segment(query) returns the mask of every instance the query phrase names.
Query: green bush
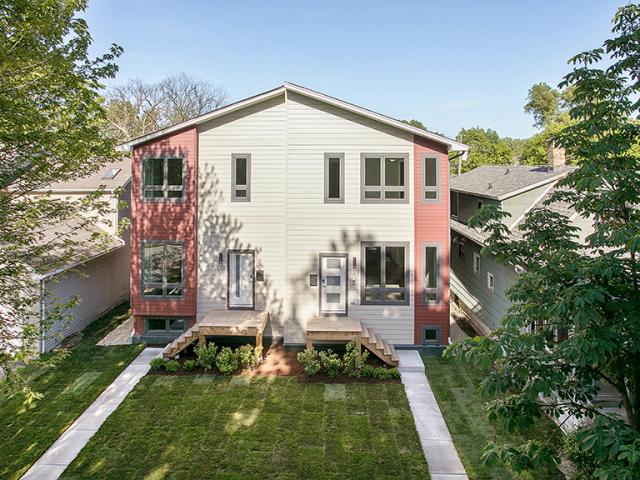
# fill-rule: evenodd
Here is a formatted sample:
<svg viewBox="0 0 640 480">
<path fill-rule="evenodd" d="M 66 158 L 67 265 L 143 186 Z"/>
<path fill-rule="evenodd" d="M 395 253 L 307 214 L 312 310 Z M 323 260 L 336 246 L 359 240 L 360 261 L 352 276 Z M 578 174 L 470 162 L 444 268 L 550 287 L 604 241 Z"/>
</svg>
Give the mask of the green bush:
<svg viewBox="0 0 640 480">
<path fill-rule="evenodd" d="M 168 360 L 166 361 L 164 366 L 165 370 L 169 373 L 174 373 L 178 371 L 180 367 L 180 363 L 176 360 L 171 359 L 173 360 Z"/>
<path fill-rule="evenodd" d="M 223 347 L 220 352 L 217 356 L 216 361 L 216 365 L 220 372 L 224 375 L 230 375 L 234 373 L 239 367 L 238 356 L 231 348 L 227 347 Z"/>
<path fill-rule="evenodd" d="M 343 369 L 343 365 L 338 355 L 330 349 L 326 351 L 322 351 L 318 354 L 322 369 L 327 373 L 330 378 L 336 378 Z"/>
<path fill-rule="evenodd" d="M 360 371 L 362 377 L 367 378 L 376 378 L 375 376 L 376 372 L 376 368 L 371 365 L 364 365 Z"/>
<path fill-rule="evenodd" d="M 154 358 L 150 363 L 150 367 L 152 371 L 157 371 L 161 370 L 165 368 L 165 363 L 166 363 L 165 359 L 161 358 Z"/>
<path fill-rule="evenodd" d="M 206 370 L 210 370 L 216 362 L 216 356 L 218 349 L 216 345 L 212 342 L 206 343 L 205 341 L 204 345 L 199 343 L 194 349 L 194 352 L 197 358 L 197 362 L 200 366 Z"/>
<path fill-rule="evenodd" d="M 374 378 L 381 380 L 400 379 L 400 374 L 397 368 L 392 368 L 378 367 L 380 368 L 375 368 L 374 373 Z"/>
<path fill-rule="evenodd" d="M 197 361 L 192 359 L 189 359 L 184 361 L 183 365 L 183 369 L 186 371 L 193 371 L 198 366 L 198 362 Z"/>
<path fill-rule="evenodd" d="M 366 349 L 362 349 L 360 367 L 356 367 L 356 346 L 355 341 L 350 341 L 346 346 L 346 352 L 343 357 L 344 370 L 347 375 L 357 378 L 361 376 L 363 365 L 365 365 L 369 355 L 369 353 Z"/>
<path fill-rule="evenodd" d="M 297 354 L 297 359 L 303 367 L 306 374 L 310 376 L 316 375 L 321 369 L 321 365 L 318 352 L 315 350 L 311 349 L 309 350 L 305 350 Z"/>
<path fill-rule="evenodd" d="M 258 365 L 261 359 L 262 347 L 260 346 L 255 348 L 249 344 L 240 346 L 237 350 L 237 355 L 241 365 L 243 369 L 254 368 Z"/>
</svg>

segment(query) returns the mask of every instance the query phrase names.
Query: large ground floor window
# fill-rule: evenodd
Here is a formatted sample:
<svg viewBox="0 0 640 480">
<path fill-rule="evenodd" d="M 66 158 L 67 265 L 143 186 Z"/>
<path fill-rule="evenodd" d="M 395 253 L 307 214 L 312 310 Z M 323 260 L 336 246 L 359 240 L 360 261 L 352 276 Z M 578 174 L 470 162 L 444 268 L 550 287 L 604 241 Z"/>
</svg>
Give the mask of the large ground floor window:
<svg viewBox="0 0 640 480">
<path fill-rule="evenodd" d="M 364 242 L 362 246 L 362 304 L 409 304 L 408 284 L 409 280 L 409 243 L 392 243 Z"/>
<path fill-rule="evenodd" d="M 153 240 L 143 242 L 142 249 L 142 289 L 144 297 L 165 297 L 174 298 L 183 296 L 184 286 L 184 241 Z"/>
</svg>

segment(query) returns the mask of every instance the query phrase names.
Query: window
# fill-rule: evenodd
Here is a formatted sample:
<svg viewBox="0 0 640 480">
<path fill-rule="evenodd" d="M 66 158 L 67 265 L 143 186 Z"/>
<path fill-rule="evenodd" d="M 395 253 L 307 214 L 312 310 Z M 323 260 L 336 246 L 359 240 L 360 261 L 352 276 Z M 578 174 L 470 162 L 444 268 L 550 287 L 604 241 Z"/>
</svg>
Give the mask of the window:
<svg viewBox="0 0 640 480">
<path fill-rule="evenodd" d="M 143 159 L 143 195 L 145 199 L 180 199 L 184 198 L 184 170 L 183 158 L 171 157 L 151 157 Z"/>
<path fill-rule="evenodd" d="M 458 217 L 459 201 L 459 196 L 458 192 L 451 191 L 450 194 L 450 213 L 451 217 L 456 218 Z"/>
<path fill-rule="evenodd" d="M 474 252 L 473 259 L 473 270 L 474 274 L 478 274 L 480 270 L 480 255 L 478 252 Z"/>
<path fill-rule="evenodd" d="M 431 201 L 435 201 L 439 200 L 438 173 L 439 173 L 438 162 L 438 157 L 423 157 L 422 173 L 423 177 L 422 181 L 423 199 L 428 202 Z"/>
<path fill-rule="evenodd" d="M 458 244 L 458 255 L 460 258 L 464 258 L 465 254 L 465 245 L 461 240 Z"/>
<path fill-rule="evenodd" d="M 389 243 L 381 244 L 363 243 L 362 251 L 363 265 L 362 284 L 362 304 L 409 304 L 408 288 L 408 243 Z"/>
<path fill-rule="evenodd" d="M 424 248 L 424 266 L 423 289 L 423 301 L 426 303 L 439 303 L 440 299 L 439 280 L 440 263 L 438 246 L 434 245 L 426 245 Z"/>
<path fill-rule="evenodd" d="M 361 203 L 378 203 L 382 202 L 397 203 L 404 203 L 408 201 L 407 174 L 408 155 L 404 154 L 390 154 L 386 155 L 378 154 L 362 154 L 361 159 Z"/>
<path fill-rule="evenodd" d="M 183 295 L 184 283 L 184 243 L 180 241 L 143 241 L 143 278 L 142 280 L 143 296 L 148 297 L 180 297 Z"/>
<path fill-rule="evenodd" d="M 324 199 L 325 203 L 344 203 L 344 154 L 330 154 L 326 153 L 324 159 Z"/>
<path fill-rule="evenodd" d="M 487 273 L 487 288 L 491 291 L 493 292 L 494 290 L 494 277 L 492 273 L 488 272 Z"/>
<path fill-rule="evenodd" d="M 440 328 L 436 326 L 422 326 L 422 345 L 440 345 Z"/>
<path fill-rule="evenodd" d="M 240 202 L 241 201 L 250 201 L 251 168 L 251 156 L 248 154 L 234 154 L 232 157 L 232 201 Z"/>
<path fill-rule="evenodd" d="M 182 332 L 186 329 L 186 321 L 182 318 L 170 318 L 162 317 L 158 318 L 145 318 L 145 333 L 155 333 L 168 334 Z"/>
</svg>

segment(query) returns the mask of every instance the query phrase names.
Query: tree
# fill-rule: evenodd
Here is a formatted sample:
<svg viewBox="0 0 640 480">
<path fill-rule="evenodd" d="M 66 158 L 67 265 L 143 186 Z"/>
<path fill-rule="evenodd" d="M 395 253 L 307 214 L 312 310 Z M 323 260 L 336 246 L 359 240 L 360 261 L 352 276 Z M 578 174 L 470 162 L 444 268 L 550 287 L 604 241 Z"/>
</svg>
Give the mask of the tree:
<svg viewBox="0 0 640 480">
<path fill-rule="evenodd" d="M 462 129 L 456 137 L 457 140 L 464 143 L 470 147 L 468 160 L 463 165 L 463 173 L 481 165 L 505 165 L 513 163 L 513 151 L 509 144 L 501 139 L 496 131 L 489 129 L 483 129 L 478 127 L 467 129 Z"/>
<path fill-rule="evenodd" d="M 7 375 L 10 385 L 19 386 L 19 376 L 14 369 L 17 363 L 31 361 L 40 332 L 38 324 L 31 323 L 39 295 L 35 274 L 55 269 L 81 257 L 77 253 L 77 233 L 93 223 L 107 207 L 99 192 L 78 202 L 65 202 L 46 195 L 34 195 L 34 191 L 46 188 L 49 184 L 91 174 L 115 157 L 113 141 L 101 133 L 107 119 L 100 94 L 102 79 L 114 76 L 117 70 L 114 60 L 121 52 L 120 47 L 113 45 L 108 53 L 95 59 L 87 57 L 91 41 L 86 22 L 77 15 L 86 8 L 86 0 L 32 0 L 6 1 L 0 2 L 0 132 L 0 367 Z M 50 323 L 64 315 L 64 306 L 59 305 L 48 313 Z M 51 233 L 74 218 L 75 226 L 55 235 Z"/>
<path fill-rule="evenodd" d="M 550 201 L 565 201 L 582 217 L 593 218 L 593 232 L 582 244 L 568 218 L 548 209 L 534 209 L 523 219 L 524 240 L 510 240 L 503 219 L 507 213 L 485 206 L 471 224 L 481 226 L 490 236 L 483 253 L 495 254 L 500 261 L 525 268 L 507 294 L 512 304 L 500 327 L 489 337 L 465 340 L 450 347 L 446 354 L 490 368 L 481 388 L 498 396 L 486 406 L 492 416 L 502 418 L 510 428 L 530 426 L 542 414 L 557 418 L 567 415 L 590 421 L 572 437 L 573 444 L 531 440 L 522 445 L 491 445 L 486 453 L 487 459 L 500 459 L 518 470 L 528 468 L 534 461 L 556 460 L 565 455 L 573 460 L 583 478 L 618 479 L 639 478 L 640 466 L 640 271 L 638 263 L 640 237 L 640 153 L 636 143 L 640 135 L 638 116 L 640 85 L 640 5 L 620 7 L 613 20 L 614 38 L 605 41 L 603 47 L 576 55 L 569 61 L 574 67 L 559 86 L 572 88 L 573 99 L 569 114 L 571 121 L 553 138 L 575 158 L 578 168 L 564 179 Z M 593 400 L 604 383 L 617 391 L 629 423 L 598 409 Z M 523 333 L 528 326 L 534 327 L 532 333 Z"/>
<path fill-rule="evenodd" d="M 193 78 L 182 73 L 166 78 L 158 83 L 148 83 L 135 79 L 131 80 L 125 85 L 112 88 L 107 94 L 107 105 L 109 123 L 107 133 L 122 142 L 147 134 L 216 109 L 226 104 L 228 96 L 224 88 Z"/>
<path fill-rule="evenodd" d="M 410 120 L 402 120 L 403 124 L 404 123 L 420 129 L 427 130 L 427 129 L 421 121 L 414 119 Z"/>
<path fill-rule="evenodd" d="M 543 82 L 535 84 L 529 89 L 527 101 L 524 107 L 525 113 L 534 115 L 534 125 L 541 129 L 554 120 L 558 113 L 560 102 L 560 92 Z"/>
</svg>

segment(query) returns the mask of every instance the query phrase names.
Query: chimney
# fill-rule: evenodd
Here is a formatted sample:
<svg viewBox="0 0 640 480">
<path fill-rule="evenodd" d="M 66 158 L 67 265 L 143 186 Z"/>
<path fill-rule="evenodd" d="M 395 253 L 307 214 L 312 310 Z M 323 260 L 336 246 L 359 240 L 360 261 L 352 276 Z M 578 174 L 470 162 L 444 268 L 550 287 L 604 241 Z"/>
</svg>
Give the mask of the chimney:
<svg viewBox="0 0 640 480">
<path fill-rule="evenodd" d="M 557 146 L 553 141 L 549 141 L 547 148 L 547 155 L 548 167 L 549 171 L 553 171 L 566 164 L 565 151 L 564 147 Z"/>
</svg>

